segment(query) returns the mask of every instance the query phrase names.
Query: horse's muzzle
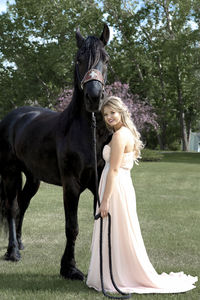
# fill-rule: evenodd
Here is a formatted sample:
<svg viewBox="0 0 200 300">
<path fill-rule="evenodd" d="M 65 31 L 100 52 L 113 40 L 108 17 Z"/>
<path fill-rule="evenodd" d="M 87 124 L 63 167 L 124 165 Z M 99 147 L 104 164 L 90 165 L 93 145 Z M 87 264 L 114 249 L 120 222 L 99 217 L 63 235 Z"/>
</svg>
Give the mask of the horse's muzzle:
<svg viewBox="0 0 200 300">
<path fill-rule="evenodd" d="M 101 83 L 98 81 L 91 81 L 87 83 L 86 83 L 84 87 L 84 91 L 85 101 L 86 110 L 90 112 L 95 112 L 99 111 L 100 107 L 100 103 L 102 98 L 103 91 L 103 87 Z"/>
</svg>

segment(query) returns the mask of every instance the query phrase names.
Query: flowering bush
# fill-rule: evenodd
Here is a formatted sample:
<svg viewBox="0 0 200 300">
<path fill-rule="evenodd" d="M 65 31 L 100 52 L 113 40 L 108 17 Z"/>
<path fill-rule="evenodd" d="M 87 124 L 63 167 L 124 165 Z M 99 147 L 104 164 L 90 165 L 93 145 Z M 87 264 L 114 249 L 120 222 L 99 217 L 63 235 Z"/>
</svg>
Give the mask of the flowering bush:
<svg viewBox="0 0 200 300">
<path fill-rule="evenodd" d="M 152 106 L 146 101 L 142 101 L 140 100 L 138 95 L 134 95 L 130 92 L 129 85 L 127 84 L 123 84 L 120 82 L 114 82 L 113 84 L 109 85 L 106 86 L 106 92 L 107 96 L 114 95 L 120 97 L 124 102 L 127 106 L 132 115 L 133 120 L 135 124 L 139 131 L 147 131 L 152 128 L 156 130 L 158 129 L 157 116 L 154 111 Z M 73 90 L 69 89 L 67 89 L 63 91 L 63 92 L 58 98 L 56 108 L 58 111 L 62 111 L 67 107 L 70 102 L 72 98 Z"/>
<path fill-rule="evenodd" d="M 57 111 L 63 111 L 69 104 L 72 99 L 73 91 L 72 89 L 65 89 L 59 96 L 57 99 L 57 103 L 55 107 Z"/>
<path fill-rule="evenodd" d="M 153 107 L 146 101 L 141 101 L 138 95 L 134 95 L 130 92 L 129 85 L 130 84 L 123 84 L 120 82 L 114 82 L 113 84 L 106 86 L 106 92 L 108 96 L 113 95 L 115 95 L 121 98 L 128 108 L 132 115 L 133 120 L 136 126 L 139 131 L 147 131 L 152 127 L 156 130 L 158 129 L 157 116 L 155 112 L 153 111 Z"/>
</svg>

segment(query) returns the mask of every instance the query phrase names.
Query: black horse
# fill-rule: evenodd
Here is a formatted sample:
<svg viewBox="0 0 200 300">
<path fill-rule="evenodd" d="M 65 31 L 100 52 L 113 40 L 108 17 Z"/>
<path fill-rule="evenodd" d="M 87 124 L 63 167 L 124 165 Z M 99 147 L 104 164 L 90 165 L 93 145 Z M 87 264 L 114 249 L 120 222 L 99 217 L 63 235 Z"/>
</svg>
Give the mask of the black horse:
<svg viewBox="0 0 200 300">
<path fill-rule="evenodd" d="M 62 186 L 63 192 L 66 226 L 66 247 L 61 262 L 60 274 L 66 278 L 83 280 L 83 273 L 77 269 L 74 254 L 75 241 L 78 231 L 77 211 L 80 194 L 87 188 L 95 195 L 95 178 L 93 144 L 91 122 L 92 124 L 92 111 L 97 115 L 97 148 L 98 170 L 99 176 L 104 165 L 101 155 L 102 148 L 109 136 L 99 111 L 104 94 L 104 85 L 106 80 L 108 56 L 104 48 L 109 39 L 109 27 L 105 25 L 100 38 L 89 36 L 85 40 L 77 29 L 76 35 L 78 50 L 75 61 L 74 84 L 74 91 L 72 100 L 67 108 L 61 113 L 38 107 L 20 107 L 10 112 L 0 123 L 0 214 L 1 222 L 6 216 L 9 232 L 9 241 L 5 259 L 17 262 L 20 258 L 20 250 L 24 248 L 21 239 L 22 225 L 25 212 L 29 205 L 31 199 L 36 193 L 39 187 L 40 181 Z M 22 172 L 26 175 L 26 181 L 22 189 Z"/>
</svg>

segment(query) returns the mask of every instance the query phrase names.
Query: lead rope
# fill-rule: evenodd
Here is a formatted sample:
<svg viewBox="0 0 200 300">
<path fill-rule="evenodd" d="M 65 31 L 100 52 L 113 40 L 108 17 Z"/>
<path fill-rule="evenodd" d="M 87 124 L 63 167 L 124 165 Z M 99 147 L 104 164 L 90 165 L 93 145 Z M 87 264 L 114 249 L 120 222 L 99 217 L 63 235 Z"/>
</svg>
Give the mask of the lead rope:
<svg viewBox="0 0 200 300">
<path fill-rule="evenodd" d="M 109 265 L 110 277 L 113 285 L 117 292 L 121 294 L 123 296 L 112 296 L 106 293 L 105 288 L 104 290 L 103 271 L 103 256 L 102 252 L 103 242 L 103 219 L 100 214 L 95 215 L 95 220 L 98 220 L 100 217 L 100 232 L 99 247 L 100 253 L 99 251 L 100 257 L 100 273 L 101 285 L 102 291 L 104 295 L 105 296 L 111 299 L 127 299 L 131 297 L 131 294 L 127 294 L 121 291 L 117 286 L 115 282 L 113 277 L 112 266 L 111 244 L 111 216 L 109 212 L 108 215 L 108 243 L 109 261 Z M 97 160 L 96 139 L 96 118 L 94 113 L 92 111 L 92 118 L 93 138 L 93 143 L 95 171 L 95 197 L 97 201 L 99 208 L 100 206 L 100 201 L 98 191 L 98 181 Z"/>
</svg>

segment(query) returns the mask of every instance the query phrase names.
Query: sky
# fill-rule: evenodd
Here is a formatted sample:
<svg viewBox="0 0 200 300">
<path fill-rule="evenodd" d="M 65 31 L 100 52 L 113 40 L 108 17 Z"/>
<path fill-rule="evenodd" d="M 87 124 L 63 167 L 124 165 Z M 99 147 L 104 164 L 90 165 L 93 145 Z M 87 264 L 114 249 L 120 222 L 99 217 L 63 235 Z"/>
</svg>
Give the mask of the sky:
<svg viewBox="0 0 200 300">
<path fill-rule="evenodd" d="M 15 3 L 15 0 L 0 0 L 0 14 L 6 11 L 7 5 L 6 3 L 9 2 L 9 4 L 11 4 Z M 113 28 L 110 28 L 110 41 L 113 37 Z"/>
<path fill-rule="evenodd" d="M 7 1 L 10 5 L 11 4 L 15 3 L 15 0 L 0 0 L 0 15 L 1 13 L 6 11 L 7 3 L 6 5 Z M 191 26 L 193 29 L 197 29 L 197 24 L 195 23 L 191 20 L 189 22 Z M 141 6 L 143 2 L 143 0 L 140 0 L 139 2 L 139 6 Z M 111 28 L 111 39 L 113 36 L 113 28 Z M 34 0 L 36 1 L 38 0 Z"/>
<path fill-rule="evenodd" d="M 6 4 L 7 0 L 0 0 L 0 13 L 3 12 L 7 11 L 6 10 L 7 5 Z M 9 3 L 12 4 L 16 1 L 13 0 L 8 0 Z"/>
<path fill-rule="evenodd" d="M 3 12 L 7 11 L 6 10 L 6 2 L 10 2 L 8 3 L 12 4 L 16 1 L 14 0 L 0 0 L 0 13 Z M 140 2 L 140 6 L 141 5 L 143 1 L 142 0 L 138 1 Z"/>
</svg>

